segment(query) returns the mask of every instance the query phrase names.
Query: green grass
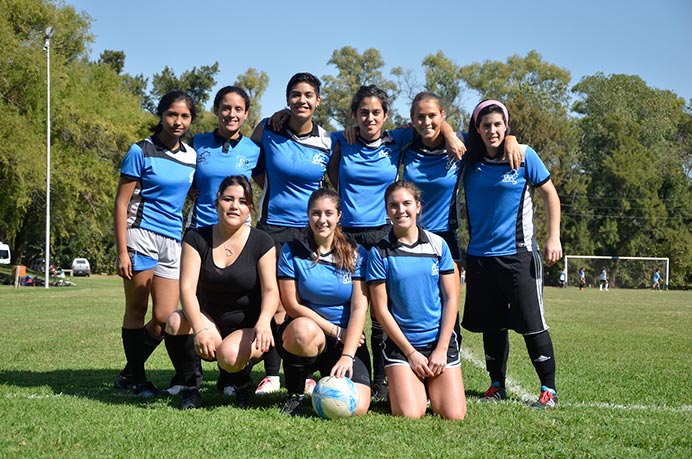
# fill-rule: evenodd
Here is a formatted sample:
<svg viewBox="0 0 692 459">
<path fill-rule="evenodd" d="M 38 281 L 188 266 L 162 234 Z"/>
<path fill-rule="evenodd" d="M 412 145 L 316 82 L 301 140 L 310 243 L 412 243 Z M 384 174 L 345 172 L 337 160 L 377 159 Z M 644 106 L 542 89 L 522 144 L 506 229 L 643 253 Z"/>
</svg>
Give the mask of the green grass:
<svg viewBox="0 0 692 459">
<path fill-rule="evenodd" d="M 609 291 L 546 288 L 546 312 L 556 350 L 560 407 L 553 411 L 534 411 L 521 398 L 538 395 L 538 383 L 520 335 L 512 334 L 509 375 L 514 385 L 510 401 L 497 404 L 480 404 L 475 401 L 489 383 L 486 372 L 469 360 L 462 363 L 469 404 L 467 420 L 455 424 L 430 415 L 419 421 L 391 417 L 385 404 L 378 404 L 363 418 L 327 422 L 316 417 L 290 418 L 278 413 L 285 394 L 256 399 L 257 408 L 241 411 L 215 391 L 216 366 L 205 363 L 204 409 L 184 412 L 177 410 L 175 397 L 147 402 L 113 391 L 111 384 L 124 359 L 120 339 L 123 298 L 121 283 L 116 277 L 74 278 L 77 287 L 16 289 L 0 285 L 0 457 L 199 457 L 397 457 L 689 457 L 692 453 L 692 401 L 687 383 L 692 372 L 692 292 L 657 292 L 613 289 Z M 164 387 L 173 373 L 163 345 L 148 362 L 149 379 Z M 476 361 L 483 356 L 480 336 L 464 333 L 464 350 Z M 263 373 L 258 367 L 252 376 L 258 381 Z"/>
</svg>

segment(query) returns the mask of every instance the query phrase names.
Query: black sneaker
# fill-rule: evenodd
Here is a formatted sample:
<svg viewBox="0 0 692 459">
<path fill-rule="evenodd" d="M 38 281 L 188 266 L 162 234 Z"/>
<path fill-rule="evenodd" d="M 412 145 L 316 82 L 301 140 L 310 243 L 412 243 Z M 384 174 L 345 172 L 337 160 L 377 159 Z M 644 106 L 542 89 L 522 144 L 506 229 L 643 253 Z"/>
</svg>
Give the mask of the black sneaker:
<svg viewBox="0 0 692 459">
<path fill-rule="evenodd" d="M 384 402 L 388 401 L 388 386 L 386 382 L 376 383 L 373 385 L 372 396 L 372 401 L 379 402 Z"/>
<path fill-rule="evenodd" d="M 479 400 L 479 402 L 485 403 L 490 402 L 496 402 L 507 399 L 507 395 L 506 388 L 501 386 L 499 382 L 493 382 L 489 388 Z"/>
<path fill-rule="evenodd" d="M 290 394 L 281 411 L 283 413 L 292 416 L 297 416 L 302 414 L 302 403 L 305 397 L 305 394 Z"/>
<path fill-rule="evenodd" d="M 184 389 L 180 392 L 180 396 L 179 409 L 183 410 L 192 409 L 196 409 L 201 408 L 202 404 L 201 398 L 201 394 L 197 388 L 193 388 L 191 389 Z"/>
<path fill-rule="evenodd" d="M 168 394 L 166 392 L 158 389 L 154 384 L 149 381 L 145 381 L 145 382 L 137 384 L 132 385 L 130 389 L 133 395 L 143 398 L 153 398 Z"/>
<path fill-rule="evenodd" d="M 235 404 L 239 407 L 245 409 L 250 407 L 251 403 L 251 399 L 254 392 L 254 388 L 252 382 L 250 381 L 245 384 L 241 386 L 234 386 L 234 392 L 236 397 Z"/>
<path fill-rule="evenodd" d="M 121 373 L 119 373 L 116 378 L 113 385 L 115 389 L 128 390 L 132 388 L 133 384 L 131 380 L 126 376 Z"/>
</svg>

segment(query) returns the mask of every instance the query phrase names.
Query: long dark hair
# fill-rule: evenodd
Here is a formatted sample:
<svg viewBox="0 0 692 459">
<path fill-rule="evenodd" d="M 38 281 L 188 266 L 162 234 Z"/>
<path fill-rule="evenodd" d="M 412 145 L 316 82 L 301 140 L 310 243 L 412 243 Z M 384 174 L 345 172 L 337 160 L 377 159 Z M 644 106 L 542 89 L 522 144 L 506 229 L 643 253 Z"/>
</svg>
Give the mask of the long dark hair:
<svg viewBox="0 0 692 459">
<path fill-rule="evenodd" d="M 156 114 L 159 118 L 159 122 L 150 129 L 153 134 L 159 134 L 163 128 L 161 120 L 162 115 L 170 106 L 179 101 L 184 101 L 190 112 L 191 120 L 194 121 L 197 115 L 196 112 L 195 103 L 192 97 L 184 91 L 180 90 L 174 90 L 166 93 L 160 100 L 156 110 Z"/>
<path fill-rule="evenodd" d="M 355 270 L 355 247 L 348 240 L 341 229 L 341 225 L 337 224 L 331 249 L 334 251 L 334 262 L 339 269 L 353 273 Z M 311 194 L 308 203 L 308 214 L 315 202 L 321 199 L 329 199 L 334 203 L 338 213 L 342 212 L 340 196 L 334 191 L 326 188 L 320 188 Z M 317 253 L 317 245 L 312 231 L 308 227 L 307 238 L 310 248 L 313 253 Z M 317 264 L 319 256 L 314 256 L 314 263 Z"/>
<path fill-rule="evenodd" d="M 509 115 L 507 109 L 501 102 L 493 100 L 484 100 L 477 105 L 470 120 L 468 130 L 466 142 L 468 151 L 467 153 L 470 163 L 475 163 L 480 161 L 483 156 L 487 154 L 486 146 L 477 130 L 483 117 L 491 113 L 500 113 L 507 127 L 505 135 L 509 134 Z M 498 150 L 498 153 L 500 157 L 504 154 L 504 139 Z"/>
</svg>

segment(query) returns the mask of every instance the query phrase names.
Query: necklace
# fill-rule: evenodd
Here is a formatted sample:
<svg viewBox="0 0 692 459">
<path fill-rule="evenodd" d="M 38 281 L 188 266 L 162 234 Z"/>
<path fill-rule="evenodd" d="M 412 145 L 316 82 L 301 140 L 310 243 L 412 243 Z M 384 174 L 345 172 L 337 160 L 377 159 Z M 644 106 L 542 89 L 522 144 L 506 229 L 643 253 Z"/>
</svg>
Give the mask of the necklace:
<svg viewBox="0 0 692 459">
<path fill-rule="evenodd" d="M 243 233 L 245 228 L 241 227 L 240 229 L 227 240 L 222 242 L 222 246 L 226 257 L 232 257 L 234 254 L 233 248 L 234 244 L 238 238 L 242 238 Z M 221 234 L 217 226 L 216 230 L 219 237 L 221 240 Z M 230 247 L 226 246 L 226 242 L 229 242 Z"/>
<path fill-rule="evenodd" d="M 233 255 L 233 251 L 230 249 L 226 247 L 225 242 L 222 242 L 222 243 L 224 250 L 225 254 L 227 257 L 231 257 Z"/>
</svg>

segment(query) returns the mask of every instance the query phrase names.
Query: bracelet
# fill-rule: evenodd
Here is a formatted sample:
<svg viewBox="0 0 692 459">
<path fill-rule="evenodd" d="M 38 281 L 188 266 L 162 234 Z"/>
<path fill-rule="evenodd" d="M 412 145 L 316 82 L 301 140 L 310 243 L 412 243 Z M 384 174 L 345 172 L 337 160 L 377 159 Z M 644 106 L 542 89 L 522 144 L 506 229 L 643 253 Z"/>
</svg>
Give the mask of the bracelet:
<svg viewBox="0 0 692 459">
<path fill-rule="evenodd" d="M 205 327 L 201 329 L 200 330 L 193 334 L 193 338 L 195 337 L 202 332 L 208 330 L 208 329 L 209 328 Z"/>
<path fill-rule="evenodd" d="M 355 361 L 355 357 L 352 355 L 344 353 L 342 353 L 341 356 L 344 357 L 344 356 L 347 357 L 351 358 L 354 362 Z"/>
<path fill-rule="evenodd" d="M 407 356 L 407 359 L 410 359 L 412 355 L 416 352 L 418 351 L 414 348 Z"/>
</svg>

